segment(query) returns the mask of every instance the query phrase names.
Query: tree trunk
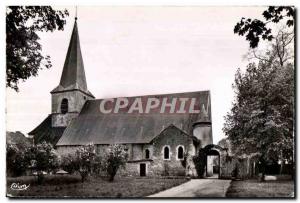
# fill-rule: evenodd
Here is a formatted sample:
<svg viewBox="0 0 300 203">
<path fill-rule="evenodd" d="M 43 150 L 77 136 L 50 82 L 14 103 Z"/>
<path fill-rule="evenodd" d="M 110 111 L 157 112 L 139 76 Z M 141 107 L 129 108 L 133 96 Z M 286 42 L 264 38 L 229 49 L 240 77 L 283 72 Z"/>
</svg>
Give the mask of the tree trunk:
<svg viewBox="0 0 300 203">
<path fill-rule="evenodd" d="M 280 173 L 279 173 L 281 176 L 283 169 L 283 165 L 284 165 L 283 161 L 281 161 L 280 168 Z"/>
<path fill-rule="evenodd" d="M 263 182 L 265 181 L 265 177 L 266 167 L 266 163 L 264 159 L 261 159 L 262 174 L 261 178 L 260 176 L 260 181 Z"/>
<path fill-rule="evenodd" d="M 110 175 L 109 181 L 112 182 L 113 182 L 114 178 L 114 175 Z"/>
</svg>

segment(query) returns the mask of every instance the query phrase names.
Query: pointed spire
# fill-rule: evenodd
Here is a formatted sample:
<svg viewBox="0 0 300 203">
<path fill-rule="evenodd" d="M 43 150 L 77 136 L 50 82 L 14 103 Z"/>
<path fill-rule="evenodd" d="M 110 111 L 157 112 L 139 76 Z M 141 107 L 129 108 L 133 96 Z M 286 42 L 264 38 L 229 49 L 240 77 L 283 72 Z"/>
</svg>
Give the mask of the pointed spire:
<svg viewBox="0 0 300 203">
<path fill-rule="evenodd" d="M 207 97 L 207 101 L 203 103 L 202 102 L 200 113 L 199 113 L 197 121 L 192 125 L 203 124 L 211 124 L 211 119 L 209 115 L 210 109 L 210 94 L 208 91 Z"/>
<path fill-rule="evenodd" d="M 90 95 L 92 95 L 88 90 L 86 80 L 83 61 L 80 46 L 79 36 L 78 32 L 77 21 L 77 17 L 75 17 L 75 21 L 67 53 L 60 82 L 58 87 L 53 90 L 52 92 L 77 89 L 82 91 Z"/>
<path fill-rule="evenodd" d="M 73 30 L 65 62 L 62 75 L 61 78 L 60 83 L 63 87 L 67 87 L 71 85 L 75 85 L 76 86 L 80 89 L 84 91 L 88 90 L 87 89 L 87 87 L 84 68 L 81 51 L 77 25 L 77 21 L 75 21 Z"/>
</svg>

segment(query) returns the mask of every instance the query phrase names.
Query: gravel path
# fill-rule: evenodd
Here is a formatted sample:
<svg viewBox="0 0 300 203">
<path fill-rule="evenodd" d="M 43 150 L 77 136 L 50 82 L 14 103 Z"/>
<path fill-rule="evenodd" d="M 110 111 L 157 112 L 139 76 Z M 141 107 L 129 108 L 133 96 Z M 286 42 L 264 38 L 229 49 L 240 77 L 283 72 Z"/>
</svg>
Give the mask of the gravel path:
<svg viewBox="0 0 300 203">
<path fill-rule="evenodd" d="M 225 197 L 226 192 L 228 188 L 230 185 L 231 180 L 211 179 L 193 179 L 183 184 L 164 191 L 155 194 L 148 197 L 154 198 L 167 197 L 171 198 L 174 197 Z"/>
</svg>

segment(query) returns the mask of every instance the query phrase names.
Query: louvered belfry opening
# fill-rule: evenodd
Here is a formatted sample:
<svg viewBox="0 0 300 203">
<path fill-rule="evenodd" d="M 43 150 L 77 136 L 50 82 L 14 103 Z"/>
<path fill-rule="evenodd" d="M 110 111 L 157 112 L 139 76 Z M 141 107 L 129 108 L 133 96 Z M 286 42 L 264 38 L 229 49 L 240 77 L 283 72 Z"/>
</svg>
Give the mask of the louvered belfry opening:
<svg viewBox="0 0 300 203">
<path fill-rule="evenodd" d="M 68 99 L 64 98 L 61 103 L 61 112 L 62 114 L 66 114 L 68 111 Z"/>
</svg>

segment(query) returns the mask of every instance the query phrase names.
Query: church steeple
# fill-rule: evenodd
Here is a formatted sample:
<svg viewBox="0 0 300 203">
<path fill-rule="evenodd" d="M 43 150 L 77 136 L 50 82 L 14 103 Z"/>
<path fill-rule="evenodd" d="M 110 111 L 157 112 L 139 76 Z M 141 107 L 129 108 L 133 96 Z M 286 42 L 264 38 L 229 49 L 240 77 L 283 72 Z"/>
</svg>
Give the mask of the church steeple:
<svg viewBox="0 0 300 203">
<path fill-rule="evenodd" d="M 66 127 L 70 123 L 72 119 L 77 117 L 86 101 L 96 98 L 88 91 L 83 62 L 81 51 L 77 23 L 77 17 L 76 17 L 66 57 L 59 85 L 55 89 L 51 91 L 52 103 L 52 127 Z"/>
<path fill-rule="evenodd" d="M 91 96 L 93 96 L 88 90 L 86 80 L 83 61 L 81 52 L 79 36 L 78 31 L 77 21 L 77 17 L 76 15 L 72 33 L 64 65 L 63 70 L 60 81 L 59 86 L 54 89 L 51 93 L 74 90 L 79 90 Z"/>
</svg>

